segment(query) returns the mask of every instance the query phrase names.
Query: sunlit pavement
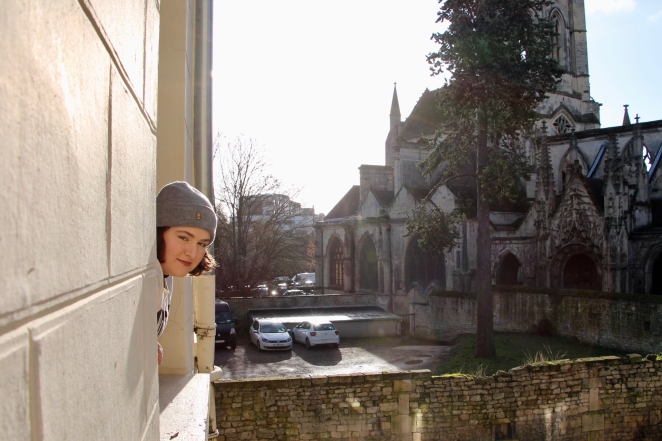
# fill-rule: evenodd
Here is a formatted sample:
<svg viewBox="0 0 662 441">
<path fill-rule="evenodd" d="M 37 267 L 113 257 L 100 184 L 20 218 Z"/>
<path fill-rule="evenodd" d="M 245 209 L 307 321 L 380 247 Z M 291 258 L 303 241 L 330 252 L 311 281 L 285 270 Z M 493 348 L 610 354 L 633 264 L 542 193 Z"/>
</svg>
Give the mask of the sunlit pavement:
<svg viewBox="0 0 662 441">
<path fill-rule="evenodd" d="M 261 378 L 269 377 L 309 376 L 357 373 L 373 373 L 429 369 L 434 372 L 444 361 L 448 355 L 451 346 L 434 345 L 403 338 L 393 338 L 341 339 L 340 347 L 317 346 L 307 350 L 303 344 L 295 343 L 292 351 L 269 351 L 261 352 L 252 344 L 247 336 L 240 335 L 236 350 L 216 347 L 215 364 L 223 369 L 223 379 Z"/>
</svg>

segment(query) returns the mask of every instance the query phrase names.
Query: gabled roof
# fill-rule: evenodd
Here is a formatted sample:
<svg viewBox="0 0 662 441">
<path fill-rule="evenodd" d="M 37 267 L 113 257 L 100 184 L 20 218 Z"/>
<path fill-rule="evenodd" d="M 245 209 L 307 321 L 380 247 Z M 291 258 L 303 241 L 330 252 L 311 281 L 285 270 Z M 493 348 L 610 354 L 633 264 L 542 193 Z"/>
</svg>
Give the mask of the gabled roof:
<svg viewBox="0 0 662 441">
<path fill-rule="evenodd" d="M 562 193 L 557 196 L 556 211 L 557 213 L 566 196 L 572 180 L 577 179 L 580 181 L 585 189 L 588 196 L 600 214 L 604 213 L 604 195 L 603 197 L 604 180 L 595 178 L 587 178 L 579 171 L 574 171 L 571 175 Z"/>
<path fill-rule="evenodd" d="M 393 200 L 394 196 L 393 191 L 387 190 L 379 190 L 371 189 L 371 191 L 375 197 L 377 201 L 382 207 L 386 207 L 390 205 Z"/>
<path fill-rule="evenodd" d="M 360 199 L 360 186 L 354 185 L 332 209 L 324 218 L 324 220 L 344 218 L 358 214 L 359 203 Z"/>
</svg>

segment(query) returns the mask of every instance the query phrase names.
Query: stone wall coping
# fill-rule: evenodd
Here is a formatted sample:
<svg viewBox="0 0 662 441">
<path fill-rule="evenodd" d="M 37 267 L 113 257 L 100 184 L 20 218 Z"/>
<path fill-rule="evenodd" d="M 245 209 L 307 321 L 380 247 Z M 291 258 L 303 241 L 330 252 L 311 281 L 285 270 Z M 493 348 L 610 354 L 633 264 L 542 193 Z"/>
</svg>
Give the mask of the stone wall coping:
<svg viewBox="0 0 662 441">
<path fill-rule="evenodd" d="M 523 381 L 519 378 L 528 377 L 526 381 L 533 375 L 538 375 L 546 373 L 555 374 L 560 374 L 593 368 L 634 365 L 632 364 L 650 363 L 658 369 L 662 369 L 662 360 L 653 354 L 643 357 L 637 354 L 625 357 L 609 356 L 577 359 L 573 360 L 568 359 L 521 366 L 511 369 L 507 372 L 501 371 L 486 377 L 476 377 L 465 374 L 455 374 L 433 375 L 429 369 L 418 370 L 375 373 L 364 373 L 328 376 L 286 377 L 253 378 L 249 379 L 221 380 L 215 383 L 218 388 L 235 388 L 240 389 L 247 383 L 262 385 L 266 388 L 293 387 L 304 385 L 330 385 L 357 384 L 373 382 L 391 383 L 398 380 L 412 380 L 426 382 L 442 382 L 451 381 L 461 383 L 473 382 L 478 385 L 484 385 L 498 382 Z"/>
</svg>

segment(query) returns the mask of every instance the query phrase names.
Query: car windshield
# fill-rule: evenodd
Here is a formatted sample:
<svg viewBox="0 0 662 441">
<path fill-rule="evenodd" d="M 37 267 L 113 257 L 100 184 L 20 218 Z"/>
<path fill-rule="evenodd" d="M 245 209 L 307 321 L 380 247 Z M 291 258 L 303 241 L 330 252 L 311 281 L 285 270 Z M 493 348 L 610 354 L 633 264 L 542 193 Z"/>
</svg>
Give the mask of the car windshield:
<svg viewBox="0 0 662 441">
<path fill-rule="evenodd" d="M 225 312 L 217 312 L 216 315 L 215 320 L 217 324 L 231 323 L 232 321 L 231 313 L 223 311 Z"/>
<path fill-rule="evenodd" d="M 260 328 L 261 332 L 266 333 L 283 333 L 287 332 L 287 331 L 284 325 L 280 323 L 263 323 Z"/>
<path fill-rule="evenodd" d="M 333 324 L 329 323 L 326 323 L 322 324 L 318 324 L 314 326 L 314 330 L 319 331 L 323 331 L 334 330 L 336 329 Z"/>
</svg>

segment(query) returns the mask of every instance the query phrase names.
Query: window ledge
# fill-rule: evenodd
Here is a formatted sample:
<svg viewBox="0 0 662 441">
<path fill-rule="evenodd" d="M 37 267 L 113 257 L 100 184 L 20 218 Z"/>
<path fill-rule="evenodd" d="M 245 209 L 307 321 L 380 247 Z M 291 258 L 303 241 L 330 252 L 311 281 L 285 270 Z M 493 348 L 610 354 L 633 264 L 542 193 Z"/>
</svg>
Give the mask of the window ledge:
<svg viewBox="0 0 662 441">
<path fill-rule="evenodd" d="M 159 375 L 160 435 L 160 440 L 167 441 L 174 439 L 178 441 L 207 441 L 207 419 L 209 412 L 210 377 L 208 373 L 183 376 L 167 374 Z"/>
</svg>

